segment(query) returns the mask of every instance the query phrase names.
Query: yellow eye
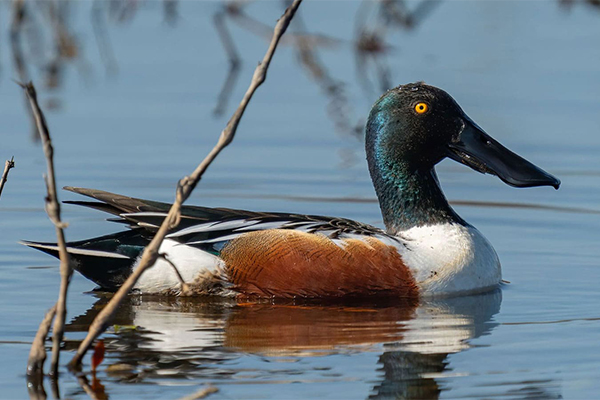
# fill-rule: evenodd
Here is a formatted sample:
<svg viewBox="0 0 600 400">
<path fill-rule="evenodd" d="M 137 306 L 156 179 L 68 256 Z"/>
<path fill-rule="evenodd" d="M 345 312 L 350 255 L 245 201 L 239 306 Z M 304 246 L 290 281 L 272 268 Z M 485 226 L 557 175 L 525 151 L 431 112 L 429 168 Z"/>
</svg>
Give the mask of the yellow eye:
<svg viewBox="0 0 600 400">
<path fill-rule="evenodd" d="M 428 111 L 428 106 L 426 103 L 422 102 L 421 102 L 417 104 L 416 103 L 414 110 L 419 114 L 423 114 Z"/>
</svg>

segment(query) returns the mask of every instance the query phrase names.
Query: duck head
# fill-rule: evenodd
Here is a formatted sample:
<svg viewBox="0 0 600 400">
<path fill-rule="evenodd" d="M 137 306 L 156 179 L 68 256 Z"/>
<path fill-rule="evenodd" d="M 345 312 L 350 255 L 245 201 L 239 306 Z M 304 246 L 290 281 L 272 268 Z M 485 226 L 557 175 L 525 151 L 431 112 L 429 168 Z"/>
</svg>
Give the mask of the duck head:
<svg viewBox="0 0 600 400">
<path fill-rule="evenodd" d="M 392 233 L 415 226 L 447 222 L 464 223 L 449 206 L 439 187 L 434 166 L 447 157 L 466 165 L 479 172 L 495 175 L 507 184 L 517 187 L 552 186 L 557 189 L 561 183 L 558 179 L 506 148 L 486 133 L 470 119 L 449 94 L 438 88 L 420 82 L 397 87 L 386 92 L 374 105 L 369 116 L 366 129 L 366 148 L 369 168 L 381 206 L 386 226 Z"/>
</svg>

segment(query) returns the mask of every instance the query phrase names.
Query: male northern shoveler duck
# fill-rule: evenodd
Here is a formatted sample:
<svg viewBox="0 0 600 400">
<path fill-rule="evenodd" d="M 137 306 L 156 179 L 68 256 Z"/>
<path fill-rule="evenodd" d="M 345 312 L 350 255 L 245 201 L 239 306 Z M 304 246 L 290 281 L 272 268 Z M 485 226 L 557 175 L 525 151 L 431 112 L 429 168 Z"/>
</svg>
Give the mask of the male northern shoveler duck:
<svg viewBox="0 0 600 400">
<path fill-rule="evenodd" d="M 389 90 L 373 106 L 366 125 L 366 151 L 369 168 L 382 213 L 386 230 L 346 219 L 308 215 L 256 212 L 219 208 L 183 206 L 181 224 L 169 234 L 160 249 L 198 293 L 224 293 L 246 297 L 284 297 L 396 296 L 400 297 L 443 296 L 485 291 L 497 286 L 501 280 L 500 262 L 494 249 L 481 233 L 458 216 L 448 203 L 440 188 L 434 166 L 444 158 L 449 157 L 479 172 L 493 174 L 509 185 L 517 187 L 552 186 L 559 189 L 559 180 L 504 147 L 488 135 L 469 118 L 451 96 L 441 89 L 421 83 L 412 83 Z M 68 190 L 94 198 L 95 202 L 74 201 L 69 203 L 92 207 L 118 216 L 117 221 L 129 224 L 132 229 L 114 234 L 67 244 L 77 270 L 105 290 L 116 290 L 136 266 L 141 253 L 166 215 L 170 204 L 132 198 L 95 190 L 67 187 Z M 161 259 L 142 275 L 134 288 L 141 293 L 178 292 L 180 284 L 170 264 Z M 57 248 L 54 244 L 25 242 L 30 246 L 57 256 Z"/>
</svg>

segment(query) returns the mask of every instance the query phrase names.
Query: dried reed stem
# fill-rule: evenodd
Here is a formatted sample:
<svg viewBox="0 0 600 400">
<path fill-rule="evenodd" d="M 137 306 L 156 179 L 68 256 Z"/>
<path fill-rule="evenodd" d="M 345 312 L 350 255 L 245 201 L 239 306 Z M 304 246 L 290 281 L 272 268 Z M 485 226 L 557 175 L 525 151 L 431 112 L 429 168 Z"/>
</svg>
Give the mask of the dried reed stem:
<svg viewBox="0 0 600 400">
<path fill-rule="evenodd" d="M 56 316 L 53 327 L 53 334 L 52 361 L 50 375 L 57 376 L 58 370 L 60 347 L 64 332 L 64 327 L 66 315 L 66 309 L 67 291 L 72 273 L 69 257 L 66 247 L 66 242 L 63 230 L 67 225 L 61 221 L 60 212 L 60 205 L 57 199 L 56 184 L 53 157 L 54 152 L 47 124 L 44 116 L 39 106 L 35 89 L 31 82 L 26 84 L 20 84 L 24 89 L 30 104 L 39 134 L 41 138 L 47 165 L 48 174 L 45 178 L 47 193 L 45 200 L 45 206 L 47 214 L 55 226 L 59 251 L 61 280 L 58 300 L 56 304 Z"/>
<path fill-rule="evenodd" d="M 159 256 L 159 247 L 167 233 L 178 225 L 180 218 L 180 209 L 182 204 L 189 196 L 200 180 L 204 172 L 217 156 L 234 138 L 237 127 L 249 102 L 257 88 L 265 81 L 268 68 L 280 39 L 286 30 L 302 0 L 296 0 L 286 10 L 284 14 L 279 20 L 275 27 L 273 36 L 266 54 L 255 70 L 251 83 L 239 106 L 222 132 L 216 145 L 192 173 L 179 181 L 176 192 L 176 199 L 165 219 L 149 245 L 145 248 L 138 266 L 115 294 L 111 300 L 96 317 L 90 327 L 87 335 L 80 345 L 75 355 L 69 364 L 70 368 L 75 369 L 79 367 L 83 357 L 94 341 L 107 327 L 122 300 L 128 294 L 144 271 L 154 265 Z"/>
<path fill-rule="evenodd" d="M 8 178 L 8 174 L 11 168 L 14 168 L 15 164 L 14 163 L 14 157 L 12 157 L 11 160 L 6 160 L 5 165 L 5 167 L 1 178 L 0 179 L 0 196 L 1 196 L 4 186 Z"/>
</svg>

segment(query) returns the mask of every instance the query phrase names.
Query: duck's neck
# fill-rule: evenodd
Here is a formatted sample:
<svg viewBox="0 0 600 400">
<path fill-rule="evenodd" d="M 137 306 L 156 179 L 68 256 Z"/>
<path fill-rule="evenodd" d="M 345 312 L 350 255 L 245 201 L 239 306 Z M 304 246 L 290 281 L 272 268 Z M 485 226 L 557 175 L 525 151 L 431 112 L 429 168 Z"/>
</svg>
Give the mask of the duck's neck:
<svg viewBox="0 0 600 400">
<path fill-rule="evenodd" d="M 394 235 L 414 227 L 447 223 L 467 224 L 455 212 L 450 206 L 441 189 L 435 171 L 433 167 L 419 167 L 418 162 L 411 162 L 409 156 L 403 151 L 410 151 L 410 146 L 403 146 L 398 143 L 391 143 L 380 133 L 372 132 L 368 125 L 366 143 L 367 158 L 370 172 L 381 209 L 387 232 Z"/>
<path fill-rule="evenodd" d="M 432 225 L 446 223 L 460 223 L 464 225 L 464 221 L 452 210 L 440 188 L 435 171 L 432 169 L 428 171 L 412 170 L 407 166 L 397 164 L 393 166 L 381 165 L 370 168 L 385 225 L 389 234 L 396 234 L 416 226 Z"/>
</svg>

